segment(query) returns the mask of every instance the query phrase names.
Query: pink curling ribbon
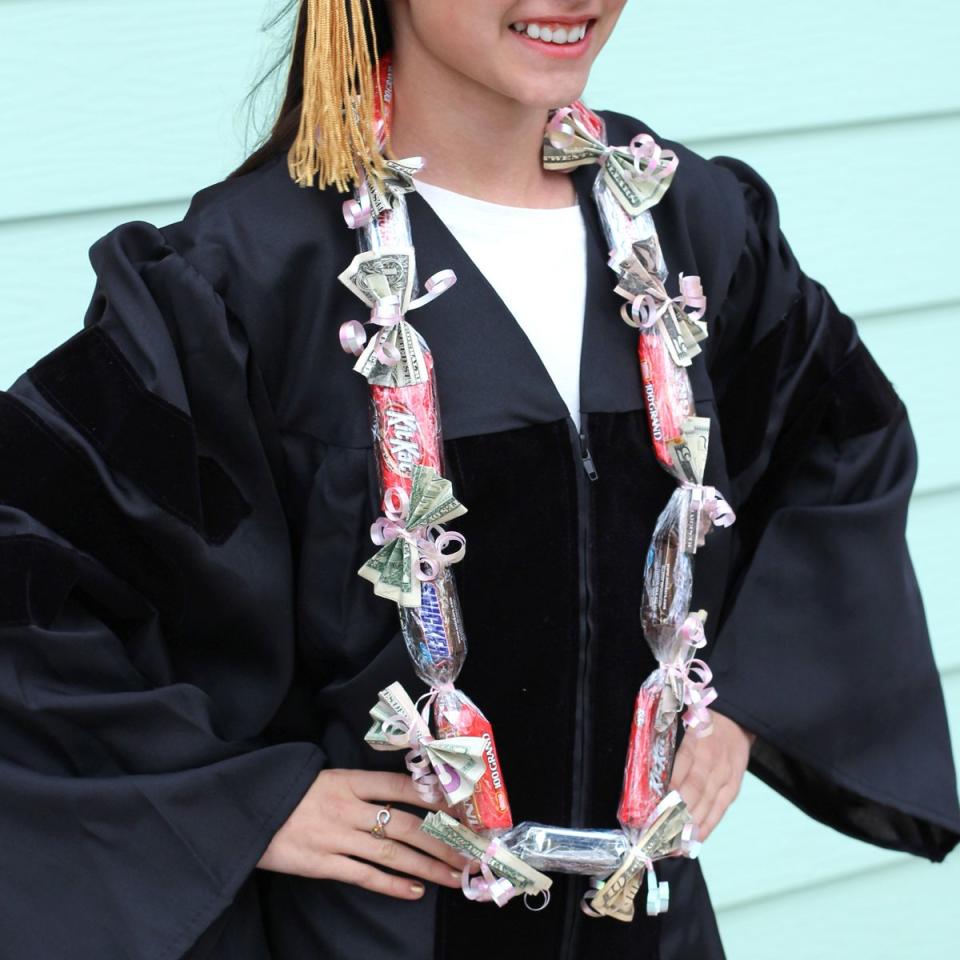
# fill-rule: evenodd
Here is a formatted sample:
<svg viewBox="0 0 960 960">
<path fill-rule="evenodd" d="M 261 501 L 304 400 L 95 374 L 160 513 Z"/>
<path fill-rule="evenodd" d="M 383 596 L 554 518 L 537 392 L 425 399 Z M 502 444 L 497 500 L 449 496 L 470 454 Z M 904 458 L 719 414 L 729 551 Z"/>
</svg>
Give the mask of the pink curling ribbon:
<svg viewBox="0 0 960 960">
<path fill-rule="evenodd" d="M 629 150 L 634 160 L 634 166 L 638 176 L 643 179 L 660 181 L 672 175 L 676 170 L 679 164 L 679 160 L 674 151 L 662 149 L 649 134 L 641 133 L 633 137 L 629 145 Z"/>
<path fill-rule="evenodd" d="M 713 526 L 724 527 L 729 527 L 735 522 L 736 516 L 728 501 L 713 487 L 704 487 L 705 495 L 702 509 L 706 512 Z"/>
<path fill-rule="evenodd" d="M 520 892 L 508 879 L 495 876 L 489 865 L 490 859 L 496 856 L 498 849 L 498 840 L 493 838 L 479 860 L 481 874 L 477 876 L 471 876 L 470 869 L 472 861 L 464 866 L 462 873 L 461 884 L 464 895 L 467 899 L 479 902 L 494 902 L 498 907 L 502 907 Z"/>
<path fill-rule="evenodd" d="M 425 281 L 424 286 L 427 293 L 417 298 L 410 303 L 408 310 L 418 309 L 435 299 L 455 284 L 457 279 L 454 271 L 450 269 L 445 269 L 435 273 Z"/>
<path fill-rule="evenodd" d="M 663 314 L 672 308 L 677 309 L 681 318 L 693 323 L 701 319 L 706 313 L 706 301 L 699 276 L 679 274 L 680 293 L 677 297 L 671 298 L 663 283 L 652 268 L 643 263 L 644 271 L 647 275 L 648 284 L 644 292 L 633 298 L 631 302 L 621 307 L 621 315 L 625 322 L 632 326 L 645 330 L 651 328 Z M 649 259 L 644 250 L 644 260 Z"/>
<path fill-rule="evenodd" d="M 398 539 L 403 539 L 416 548 L 419 560 L 413 574 L 421 581 L 433 581 L 443 568 L 461 560 L 465 554 L 465 537 L 457 531 L 445 531 L 437 524 L 407 527 L 410 503 L 408 494 L 401 487 L 389 487 L 384 494 L 384 516 L 377 519 L 371 526 L 371 539 L 376 546 L 381 547 Z M 450 545 L 457 545 L 453 552 L 447 552 Z"/>
<path fill-rule="evenodd" d="M 683 521 L 685 531 L 689 526 L 690 536 L 684 547 L 689 553 L 696 553 L 698 548 L 702 547 L 708 534 L 715 527 L 730 527 L 737 518 L 731 506 L 717 488 L 700 485 L 684 480 L 680 485 L 685 490 L 691 490 L 689 509 L 690 513 L 696 513 L 692 518 L 688 512 L 687 517 L 691 522 Z"/>
<path fill-rule="evenodd" d="M 420 709 L 398 682 L 379 692 L 378 704 L 369 712 L 376 722 L 365 738 L 376 750 L 409 749 L 404 760 L 419 796 L 431 804 L 443 799 L 450 805 L 461 802 L 470 796 L 485 767 L 483 762 L 484 740 L 480 737 L 461 737 L 438 739 L 431 734 L 428 721 L 430 702 Z"/>
<path fill-rule="evenodd" d="M 367 183 L 365 178 L 360 184 L 357 190 L 356 198 L 344 201 L 342 205 L 343 216 L 346 223 L 350 229 L 358 229 L 367 225 L 373 217 L 373 208 Z"/>
<path fill-rule="evenodd" d="M 427 803 L 436 803 L 443 799 L 440 787 L 440 776 L 434 769 L 425 749 L 426 745 L 434 740 L 429 728 L 425 715 L 417 713 L 414 720 L 402 714 L 396 714 L 383 722 L 383 731 L 387 741 L 397 747 L 410 747 L 404 758 L 406 768 L 410 772 L 414 786 L 419 796 Z"/>
<path fill-rule="evenodd" d="M 381 328 L 381 333 L 389 330 L 404 320 L 405 313 L 430 303 L 453 286 L 457 280 L 455 272 L 450 269 L 443 269 L 430 276 L 424 283 L 426 293 L 412 301 L 404 312 L 400 297 L 394 294 L 377 300 L 371 310 L 369 323 Z M 339 330 L 339 339 L 343 351 L 359 357 L 366 346 L 368 337 L 360 321 L 351 320 L 343 323 Z M 394 366 L 400 361 L 400 354 L 395 345 L 379 334 L 375 357 L 386 366 Z"/>
<path fill-rule="evenodd" d="M 682 716 L 683 724 L 699 738 L 707 736 L 712 732 L 712 720 L 708 707 L 717 697 L 717 691 L 709 685 L 712 679 L 712 672 L 707 663 L 701 659 L 690 655 L 707 644 L 701 615 L 691 612 L 677 631 L 681 646 L 675 660 L 669 663 L 660 662 L 666 680 L 674 691 L 678 702 L 687 708 Z"/>
<path fill-rule="evenodd" d="M 665 191 L 680 162 L 672 150 L 663 150 L 648 133 L 637 134 L 626 146 L 607 145 L 601 140 L 602 128 L 590 129 L 591 115 L 585 108 L 564 107 L 553 112 L 545 128 L 545 138 L 553 148 L 562 155 L 558 158 L 548 153 L 547 164 L 561 169 L 596 162 L 604 169 L 606 178 L 630 213 L 636 214 L 656 203 Z M 631 181 L 637 197 L 629 197 L 616 185 Z"/>
</svg>

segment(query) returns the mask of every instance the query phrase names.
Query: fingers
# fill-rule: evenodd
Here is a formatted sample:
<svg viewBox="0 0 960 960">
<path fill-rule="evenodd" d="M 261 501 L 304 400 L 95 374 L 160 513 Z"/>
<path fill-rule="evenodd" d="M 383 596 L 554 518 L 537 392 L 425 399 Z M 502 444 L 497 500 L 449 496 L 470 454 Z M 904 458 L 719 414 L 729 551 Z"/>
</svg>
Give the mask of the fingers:
<svg viewBox="0 0 960 960">
<path fill-rule="evenodd" d="M 682 741 L 676 753 L 673 770 L 670 783 L 670 789 L 678 789 L 679 785 L 684 781 L 691 768 L 693 754 L 692 745 L 689 739 L 685 737 Z"/>
<path fill-rule="evenodd" d="M 353 831 L 345 843 L 345 852 L 361 858 L 379 866 L 385 866 L 404 874 L 451 888 L 459 888 L 461 881 L 461 871 L 453 868 L 446 862 L 420 852 L 400 840 L 391 837 L 379 838 L 361 831 Z"/>
<path fill-rule="evenodd" d="M 378 771 L 352 770 L 350 774 L 350 783 L 355 795 L 362 800 L 388 802 L 400 802 L 434 811 L 448 808 L 442 799 L 435 803 L 425 802 L 417 791 L 410 776 L 406 774 Z"/>
<path fill-rule="evenodd" d="M 737 794 L 728 783 L 719 789 L 708 812 L 701 823 L 699 831 L 699 840 L 705 841 L 717 825 Z"/>
<path fill-rule="evenodd" d="M 446 844 L 421 830 L 422 819 L 411 813 L 393 809 L 386 832 L 388 837 L 416 848 L 428 855 L 447 864 L 459 872 L 468 861 L 466 857 Z M 370 804 L 364 804 L 358 810 L 358 819 L 355 825 L 357 829 L 368 832 L 375 821 L 378 807 Z"/>
<path fill-rule="evenodd" d="M 396 876 L 386 873 L 368 863 L 364 863 L 342 855 L 333 855 L 328 860 L 325 871 L 325 875 L 347 883 L 351 883 L 374 892 L 402 899 L 413 900 L 419 899 L 423 895 L 425 888 L 422 884 L 408 877 Z"/>
</svg>

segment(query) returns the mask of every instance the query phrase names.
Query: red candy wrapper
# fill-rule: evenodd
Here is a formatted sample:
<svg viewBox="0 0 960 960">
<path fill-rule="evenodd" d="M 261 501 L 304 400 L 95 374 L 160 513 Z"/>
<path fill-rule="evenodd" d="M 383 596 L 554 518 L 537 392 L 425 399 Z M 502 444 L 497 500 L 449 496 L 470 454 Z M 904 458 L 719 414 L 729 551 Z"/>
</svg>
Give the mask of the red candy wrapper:
<svg viewBox="0 0 960 960">
<path fill-rule="evenodd" d="M 662 731 L 657 726 L 663 693 L 661 670 L 657 670 L 649 676 L 637 694 L 632 722 L 621 797 L 617 815 L 620 824 L 627 831 L 642 829 L 653 812 L 666 793 L 672 771 L 676 747 L 677 725 L 674 717 Z"/>
<path fill-rule="evenodd" d="M 433 467 L 439 474 L 443 474 L 441 437 L 432 356 L 425 347 L 423 356 L 427 377 L 424 382 L 398 386 L 370 385 L 372 427 L 376 448 L 381 492 L 396 486 L 409 495 L 411 489 L 413 468 L 418 465 Z"/>
<path fill-rule="evenodd" d="M 481 737 L 485 744 L 486 769 L 482 777 L 476 784 L 472 798 L 459 805 L 458 812 L 466 824 L 478 831 L 498 832 L 513 827 L 512 816 L 494 740 L 492 726 L 480 709 L 461 690 L 447 689 L 439 692 L 434 705 L 434 720 L 439 737 L 474 736 Z"/>
<path fill-rule="evenodd" d="M 673 464 L 668 443 L 682 439 L 682 425 L 686 412 L 682 407 L 680 400 L 675 394 L 674 377 L 671 369 L 672 362 L 657 327 L 647 331 L 643 331 L 639 337 L 638 349 L 648 423 L 655 452 L 661 463 L 669 469 Z"/>
</svg>

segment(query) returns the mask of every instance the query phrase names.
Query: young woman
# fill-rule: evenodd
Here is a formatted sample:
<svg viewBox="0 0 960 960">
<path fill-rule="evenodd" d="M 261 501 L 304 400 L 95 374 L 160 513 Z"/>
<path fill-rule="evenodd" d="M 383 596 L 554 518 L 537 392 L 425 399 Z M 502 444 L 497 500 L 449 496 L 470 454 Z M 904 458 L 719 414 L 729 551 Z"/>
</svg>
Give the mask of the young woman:
<svg viewBox="0 0 960 960">
<path fill-rule="evenodd" d="M 355 574 L 368 557 L 380 496 L 364 381 L 337 343 L 342 322 L 368 319 L 363 304 L 336 279 L 357 251 L 335 182 L 311 174 L 309 190 L 293 182 L 306 97 L 337 65 L 314 57 L 319 33 L 369 11 L 350 0 L 303 0 L 285 97 L 272 136 L 232 177 L 199 192 L 180 223 L 122 223 L 91 248 L 98 284 L 82 331 L 37 363 L 1 398 L 3 717 L 0 770 L 7 912 L 22 919 L 3 956 L 219 960 L 330 958 L 722 958 L 722 949 L 698 862 L 678 857 L 659 866 L 671 885 L 669 913 L 622 923 L 583 914 L 584 877 L 555 875 L 548 908 L 470 903 L 461 893 L 463 857 L 418 829 L 428 809 L 396 752 L 373 752 L 363 741 L 378 692 L 395 681 L 421 691 L 391 605 Z M 592 189 L 600 164 L 545 170 L 541 155 L 549 112 L 577 100 L 626 0 L 392 0 L 371 4 L 379 51 L 392 59 L 390 156 L 425 158 L 406 202 L 421 278 L 451 268 L 458 282 L 410 318 L 433 349 L 448 478 L 469 512 L 453 524 L 470 544 L 456 574 L 471 651 L 459 683 L 490 716 L 515 821 L 614 828 L 635 693 L 657 662 L 642 638 L 638 584 L 655 521 L 677 483 L 655 461 L 634 329 L 625 324 Z M 694 606 L 705 608 L 716 699 L 713 736 L 682 738 L 672 777 L 705 840 L 735 796 L 746 767 L 812 816 L 855 838 L 939 860 L 957 843 L 960 821 L 943 702 L 903 531 L 915 469 L 915 447 L 902 403 L 825 290 L 802 273 L 778 227 L 776 202 L 764 180 L 736 159 L 706 160 L 650 131 L 639 119 L 601 111 L 608 145 L 625 145 L 642 132 L 679 159 L 670 188 L 652 210 L 674 297 L 681 272 L 701 280 L 709 335 L 688 370 L 697 413 L 711 422 L 706 478 L 736 509 L 736 526 L 714 531 L 697 561 Z M 644 74 L 623 63 L 624 81 L 644 90 Z"/>
</svg>

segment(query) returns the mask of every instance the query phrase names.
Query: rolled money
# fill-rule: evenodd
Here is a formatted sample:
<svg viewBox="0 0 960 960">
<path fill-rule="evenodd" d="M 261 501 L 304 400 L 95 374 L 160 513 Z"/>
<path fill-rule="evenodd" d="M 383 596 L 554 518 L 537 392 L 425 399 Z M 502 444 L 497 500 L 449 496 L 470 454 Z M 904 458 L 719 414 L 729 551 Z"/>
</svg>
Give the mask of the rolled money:
<svg viewBox="0 0 960 960">
<path fill-rule="evenodd" d="M 666 794 L 674 763 L 677 733 L 676 714 L 665 725 L 659 722 L 663 714 L 661 708 L 664 692 L 663 670 L 657 669 L 647 679 L 638 692 L 635 702 L 621 796 L 617 814 L 618 821 L 625 830 L 630 831 L 642 828 Z"/>
<path fill-rule="evenodd" d="M 570 135 L 558 138 L 558 132 L 548 127 L 543 143 L 543 167 L 548 170 L 563 171 L 602 160 L 600 176 L 616 196 L 620 204 L 632 215 L 637 215 L 655 205 L 665 193 L 672 179 L 672 174 L 648 177 L 646 169 L 639 175 L 636 169 L 634 156 L 628 147 L 615 147 L 607 148 L 602 121 L 579 101 L 571 105 L 569 113 L 562 119 Z"/>
<path fill-rule="evenodd" d="M 543 872 L 596 876 L 605 876 L 618 868 L 630 847 L 629 839 L 619 830 L 555 827 L 525 820 L 498 838 L 504 847 L 523 859 L 526 863 Z"/>
<path fill-rule="evenodd" d="M 484 742 L 478 737 L 465 737 L 436 740 L 430 732 L 426 721 L 417 710 L 415 705 L 400 683 L 396 682 L 379 692 L 377 704 L 369 711 L 373 723 L 364 740 L 376 750 L 412 750 L 410 767 L 415 783 L 430 784 L 422 778 L 432 768 L 436 776 L 435 784 L 430 786 L 431 793 L 438 798 L 437 783 L 448 804 L 455 805 L 470 797 L 485 768 Z"/>
<path fill-rule="evenodd" d="M 472 829 L 493 833 L 509 829 L 513 824 L 509 802 L 490 722 L 468 696 L 457 688 L 440 690 L 434 702 L 434 721 L 439 737 L 479 737 L 483 739 L 486 769 L 474 789 L 472 797 L 462 803 L 457 811 Z"/>
<path fill-rule="evenodd" d="M 710 425 L 709 417 L 686 417 L 682 425 L 682 439 L 671 445 L 670 451 L 673 462 L 671 471 L 678 481 L 699 485 L 703 482 L 704 473 L 709 443 Z"/>
<path fill-rule="evenodd" d="M 386 515 L 373 525 L 371 536 L 381 547 L 359 570 L 360 575 L 374 584 L 376 595 L 395 600 L 400 606 L 419 607 L 421 603 L 422 584 L 437 576 L 446 563 L 455 562 L 463 555 L 463 545 L 451 553 L 444 553 L 442 548 L 453 535 L 443 531 L 440 525 L 467 512 L 465 507 L 453 496 L 451 484 L 431 467 L 417 465 L 414 469 L 410 495 L 404 500 L 396 493 L 387 492 L 391 502 Z"/>
<path fill-rule="evenodd" d="M 372 308 L 379 302 L 389 296 L 397 296 L 400 312 L 405 312 L 412 298 L 414 253 L 413 247 L 387 247 L 377 252 L 369 251 L 356 254 L 349 266 L 338 275 L 338 279 L 361 299 L 368 306 Z"/>
<path fill-rule="evenodd" d="M 643 831 L 616 872 L 606 880 L 591 901 L 590 906 L 597 913 L 629 923 L 634 917 L 634 899 L 642 884 L 648 861 L 653 861 L 677 854 L 682 850 L 683 831 L 693 820 L 683 800 L 676 791 L 672 791 L 660 802 L 658 815 L 652 824 Z"/>
<path fill-rule="evenodd" d="M 519 892 L 533 895 L 548 890 L 552 885 L 552 880 L 506 849 L 497 839 L 493 840 L 480 836 L 468 827 L 442 811 L 428 813 L 421 826 L 422 830 L 472 859 L 485 861 L 495 875 L 505 879 Z"/>
</svg>

